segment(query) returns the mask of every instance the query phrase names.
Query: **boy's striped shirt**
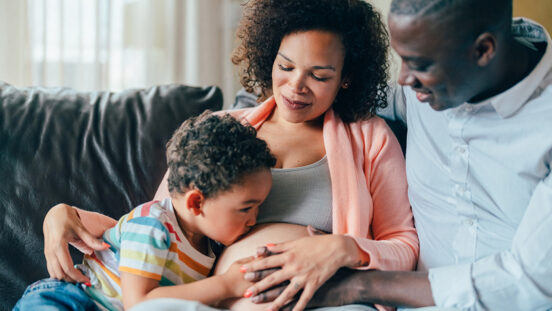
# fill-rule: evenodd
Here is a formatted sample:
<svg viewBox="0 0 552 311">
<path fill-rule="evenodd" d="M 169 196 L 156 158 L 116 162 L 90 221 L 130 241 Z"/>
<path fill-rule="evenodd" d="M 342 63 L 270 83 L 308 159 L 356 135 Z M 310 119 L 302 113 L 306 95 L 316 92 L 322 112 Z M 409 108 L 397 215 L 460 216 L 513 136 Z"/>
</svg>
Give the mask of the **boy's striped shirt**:
<svg viewBox="0 0 552 311">
<path fill-rule="evenodd" d="M 120 219 L 116 226 L 106 231 L 103 236 L 103 240 L 111 246 L 108 250 L 95 252 L 91 255 L 85 255 L 83 264 L 78 266 L 89 277 L 94 288 L 99 289 L 106 295 L 111 305 L 99 301 L 98 297 L 93 297 L 103 308 L 122 310 L 120 271 L 152 279 L 159 281 L 161 286 L 167 286 L 193 282 L 207 277 L 214 263 L 215 256 L 209 247 L 209 256 L 203 254 L 191 246 L 179 227 L 170 197 L 162 201 L 154 201 L 142 204 Z"/>
</svg>

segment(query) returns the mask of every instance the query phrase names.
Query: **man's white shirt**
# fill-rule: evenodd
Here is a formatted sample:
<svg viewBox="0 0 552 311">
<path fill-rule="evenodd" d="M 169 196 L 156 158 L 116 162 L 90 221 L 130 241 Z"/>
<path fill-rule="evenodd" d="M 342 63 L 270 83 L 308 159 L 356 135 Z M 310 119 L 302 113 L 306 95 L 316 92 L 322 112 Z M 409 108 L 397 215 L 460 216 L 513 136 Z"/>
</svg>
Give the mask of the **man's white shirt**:
<svg viewBox="0 0 552 311">
<path fill-rule="evenodd" d="M 442 112 L 434 111 L 427 103 L 420 103 L 409 87 L 396 87 L 390 98 L 390 106 L 383 116 L 405 120 L 408 128 L 406 158 L 410 200 L 420 241 L 420 254 L 418 270 L 428 271 L 433 294 L 437 306 L 473 310 L 547 310 L 552 308 L 552 177 L 550 173 L 552 162 L 552 48 L 549 35 L 542 27 L 526 19 L 515 19 L 513 29 L 523 42 L 547 49 L 536 68 L 524 79 L 508 90 L 492 98 L 476 104 L 465 104 Z"/>
</svg>

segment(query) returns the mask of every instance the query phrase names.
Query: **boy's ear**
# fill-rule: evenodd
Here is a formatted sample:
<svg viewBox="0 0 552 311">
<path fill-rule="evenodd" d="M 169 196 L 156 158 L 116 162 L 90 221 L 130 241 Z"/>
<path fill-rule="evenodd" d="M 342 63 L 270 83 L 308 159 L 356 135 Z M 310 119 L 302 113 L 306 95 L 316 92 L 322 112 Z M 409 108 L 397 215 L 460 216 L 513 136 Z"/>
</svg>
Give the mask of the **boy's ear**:
<svg viewBox="0 0 552 311">
<path fill-rule="evenodd" d="M 185 197 L 185 204 L 187 209 L 195 215 L 197 216 L 201 214 L 202 213 L 201 208 L 203 204 L 204 198 L 203 194 L 198 190 L 197 189 L 193 189 L 186 192 Z"/>
</svg>

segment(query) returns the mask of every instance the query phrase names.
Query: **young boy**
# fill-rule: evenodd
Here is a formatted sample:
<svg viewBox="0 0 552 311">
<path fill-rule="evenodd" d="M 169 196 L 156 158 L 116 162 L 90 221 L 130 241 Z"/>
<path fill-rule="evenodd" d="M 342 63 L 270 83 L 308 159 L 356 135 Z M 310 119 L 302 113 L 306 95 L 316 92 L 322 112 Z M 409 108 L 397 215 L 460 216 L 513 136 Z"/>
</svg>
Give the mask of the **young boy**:
<svg viewBox="0 0 552 311">
<path fill-rule="evenodd" d="M 259 206 L 268 195 L 272 182 L 270 169 L 275 163 L 275 158 L 271 155 L 265 142 L 257 138 L 255 129 L 243 125 L 229 115 L 217 116 L 207 112 L 198 117 L 187 120 L 174 134 L 167 146 L 167 161 L 169 168 L 168 186 L 171 197 L 161 201 L 154 201 L 142 204 L 120 219 L 116 226 L 106 231 L 102 238 L 111 247 L 85 256 L 83 264 L 78 266 L 92 282 L 85 284 L 74 284 L 52 279 L 41 280 L 29 286 L 13 310 L 36 310 L 49 306 L 54 309 L 75 310 L 122 310 L 148 299 L 166 297 L 194 300 L 212 305 L 227 298 L 242 296 L 245 289 L 252 284 L 244 280 L 239 268 L 244 261 L 236 262 L 225 274 L 208 277 L 216 257 L 210 247 L 209 239 L 228 245 L 234 242 L 255 224 Z"/>
</svg>

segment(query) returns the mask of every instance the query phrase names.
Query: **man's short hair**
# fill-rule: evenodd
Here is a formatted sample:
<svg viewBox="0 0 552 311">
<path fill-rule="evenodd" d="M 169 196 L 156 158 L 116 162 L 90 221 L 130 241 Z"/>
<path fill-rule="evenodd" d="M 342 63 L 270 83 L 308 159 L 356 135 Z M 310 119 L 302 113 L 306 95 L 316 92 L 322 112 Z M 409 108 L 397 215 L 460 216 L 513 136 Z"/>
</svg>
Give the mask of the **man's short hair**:
<svg viewBox="0 0 552 311">
<path fill-rule="evenodd" d="M 509 31 L 512 17 L 512 9 L 513 5 L 512 0 L 392 0 L 390 14 L 403 15 L 408 15 L 422 17 L 457 17 L 460 24 L 463 20 L 466 26 L 473 26 L 468 28 L 473 28 L 473 31 L 482 32 L 494 29 L 504 26 L 505 30 Z"/>
<path fill-rule="evenodd" d="M 243 177 L 260 169 L 273 167 L 276 161 L 269 151 L 267 144 L 256 136 L 256 130 L 250 126 L 241 124 L 238 120 L 227 114 L 223 115 L 215 115 L 208 111 L 199 116 L 188 119 L 177 129 L 167 145 L 166 157 L 169 169 L 168 186 L 170 193 L 184 193 L 191 189 L 197 189 L 206 197 L 214 197 L 218 192 L 228 190 L 233 186 L 240 183 Z"/>
</svg>

